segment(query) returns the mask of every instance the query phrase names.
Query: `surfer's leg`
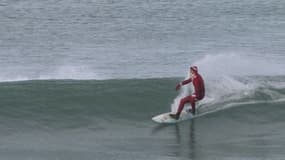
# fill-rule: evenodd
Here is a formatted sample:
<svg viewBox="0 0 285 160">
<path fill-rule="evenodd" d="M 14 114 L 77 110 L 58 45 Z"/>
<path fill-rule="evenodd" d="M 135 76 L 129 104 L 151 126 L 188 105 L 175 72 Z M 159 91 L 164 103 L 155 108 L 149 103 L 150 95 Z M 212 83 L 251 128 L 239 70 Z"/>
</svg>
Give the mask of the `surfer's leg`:
<svg viewBox="0 0 285 160">
<path fill-rule="evenodd" d="M 189 96 L 189 101 L 191 105 L 191 109 L 188 109 L 187 112 L 189 112 L 193 114 L 195 114 L 196 106 L 195 108 L 196 104 L 196 103 L 198 100 L 196 97 L 196 95 L 191 95 L 193 96 Z"/>
<path fill-rule="evenodd" d="M 187 96 L 187 97 L 182 98 L 180 101 L 179 107 L 178 108 L 177 115 L 180 116 L 180 112 L 181 113 L 183 109 L 185 104 L 189 102 L 191 103 L 191 96 Z"/>
<path fill-rule="evenodd" d="M 180 102 L 177 113 L 175 114 L 170 114 L 170 118 L 171 117 L 175 119 L 178 120 L 183 109 L 185 104 L 190 102 L 192 106 L 191 99 L 192 96 L 188 96 L 183 98 L 180 100 Z M 195 104 L 195 101 L 194 102 Z M 195 108 L 195 105 L 194 106 Z"/>
<path fill-rule="evenodd" d="M 195 108 L 196 96 L 190 96 L 189 98 L 192 109 L 192 113 L 195 114 Z"/>
</svg>

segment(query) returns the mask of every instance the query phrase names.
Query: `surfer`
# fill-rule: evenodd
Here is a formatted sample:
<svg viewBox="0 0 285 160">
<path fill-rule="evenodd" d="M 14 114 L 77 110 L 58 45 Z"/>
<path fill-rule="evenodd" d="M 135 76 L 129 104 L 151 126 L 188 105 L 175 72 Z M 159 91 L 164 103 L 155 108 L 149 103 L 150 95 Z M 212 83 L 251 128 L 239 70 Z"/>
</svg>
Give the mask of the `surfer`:
<svg viewBox="0 0 285 160">
<path fill-rule="evenodd" d="M 170 118 L 171 117 L 174 119 L 178 120 L 181 113 L 186 103 L 190 103 L 192 108 L 193 109 L 189 109 L 189 112 L 193 114 L 194 116 L 195 112 L 195 102 L 196 102 L 203 99 L 205 95 L 205 91 L 204 82 L 202 76 L 198 73 L 198 69 L 197 66 L 194 66 L 190 67 L 190 78 L 181 82 L 176 86 L 176 90 L 179 90 L 183 84 L 184 85 L 185 85 L 191 82 L 193 82 L 194 90 L 194 94 L 185 97 L 180 100 L 180 102 L 177 113 L 175 114 L 170 114 Z"/>
</svg>

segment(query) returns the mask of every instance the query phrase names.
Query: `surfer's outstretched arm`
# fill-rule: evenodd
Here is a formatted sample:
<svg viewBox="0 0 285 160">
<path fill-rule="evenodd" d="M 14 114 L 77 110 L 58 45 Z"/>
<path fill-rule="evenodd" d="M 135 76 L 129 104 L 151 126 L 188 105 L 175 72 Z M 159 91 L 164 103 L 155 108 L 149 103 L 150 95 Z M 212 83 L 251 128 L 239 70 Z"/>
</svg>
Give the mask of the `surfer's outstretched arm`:
<svg viewBox="0 0 285 160">
<path fill-rule="evenodd" d="M 192 82 L 192 78 L 190 78 L 181 82 L 181 85 L 184 85 L 189 83 Z"/>
<path fill-rule="evenodd" d="M 181 86 L 189 83 L 192 82 L 192 78 L 190 78 L 188 79 L 183 81 L 178 84 L 177 83 L 176 90 L 179 90 Z"/>
</svg>

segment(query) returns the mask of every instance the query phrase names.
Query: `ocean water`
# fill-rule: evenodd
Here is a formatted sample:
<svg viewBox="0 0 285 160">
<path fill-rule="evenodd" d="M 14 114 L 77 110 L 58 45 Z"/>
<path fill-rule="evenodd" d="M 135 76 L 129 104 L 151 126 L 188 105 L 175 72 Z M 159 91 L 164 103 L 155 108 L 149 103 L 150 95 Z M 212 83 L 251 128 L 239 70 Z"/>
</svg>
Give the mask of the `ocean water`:
<svg viewBox="0 0 285 160">
<path fill-rule="evenodd" d="M 179 1 L 163 0 L 155 1 L 111 0 L 0 0 L 0 155 L 0 159 L 11 160 L 76 160 L 80 159 L 137 160 L 153 159 L 158 160 L 203 160 L 207 159 L 248 160 L 266 159 L 271 160 L 281 160 L 285 155 L 285 117 L 285 6 L 285 2 L 280 0 L 227 1 L 223 0 L 183 0 Z M 177 109 L 179 99 L 193 92 L 190 86 L 184 86 L 180 92 L 175 91 L 176 84 L 189 76 L 188 70 L 190 65 L 197 65 L 206 85 L 206 96 L 199 104 L 198 112 L 199 116 L 195 119 L 174 125 L 160 125 L 151 121 L 151 116 Z"/>
</svg>

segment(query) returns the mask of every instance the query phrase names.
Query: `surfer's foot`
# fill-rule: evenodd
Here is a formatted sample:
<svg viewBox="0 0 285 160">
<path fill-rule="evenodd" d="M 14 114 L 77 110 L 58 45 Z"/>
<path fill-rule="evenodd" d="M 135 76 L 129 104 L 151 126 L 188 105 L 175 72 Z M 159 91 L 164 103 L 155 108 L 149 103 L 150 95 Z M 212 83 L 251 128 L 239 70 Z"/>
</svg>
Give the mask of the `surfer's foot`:
<svg viewBox="0 0 285 160">
<path fill-rule="evenodd" d="M 191 110 L 193 109 L 188 109 L 187 111 L 188 113 L 192 113 L 194 116 L 195 114 L 195 109 L 194 112 Z"/>
<path fill-rule="evenodd" d="M 180 119 L 179 118 L 179 115 L 175 114 L 169 114 L 170 117 L 176 120 Z"/>
</svg>

